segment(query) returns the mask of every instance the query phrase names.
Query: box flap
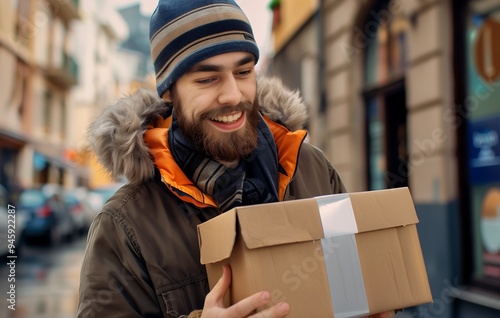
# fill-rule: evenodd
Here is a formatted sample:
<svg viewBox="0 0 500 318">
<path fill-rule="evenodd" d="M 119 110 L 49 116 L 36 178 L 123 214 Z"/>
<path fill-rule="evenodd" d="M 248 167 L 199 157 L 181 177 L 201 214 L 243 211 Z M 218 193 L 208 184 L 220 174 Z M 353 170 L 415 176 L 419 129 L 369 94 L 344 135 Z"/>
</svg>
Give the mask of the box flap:
<svg viewBox="0 0 500 318">
<path fill-rule="evenodd" d="M 228 258 L 231 254 L 237 233 L 237 222 L 246 246 L 250 249 L 283 244 L 322 239 L 324 237 L 322 221 L 320 216 L 317 198 L 239 207 L 225 213 L 198 226 L 201 263 L 205 264 L 215 262 Z M 354 214 L 358 232 L 364 232 L 414 224 L 419 223 L 410 193 L 408 188 L 397 188 L 395 189 L 353 193 L 348 194 L 350 203 Z"/>
<path fill-rule="evenodd" d="M 418 223 L 418 220 L 412 199 L 408 187 L 384 190 L 354 193 L 349 194 L 359 232 L 363 232 L 376 230 L 393 227 L 404 226 Z"/>
<path fill-rule="evenodd" d="M 433 301 L 429 286 L 423 258 L 420 247 L 416 225 L 411 225 L 403 227 L 392 228 L 384 230 L 361 233 L 356 236 L 356 240 L 363 274 L 366 293 L 369 301 L 369 307 L 372 312 L 382 312 L 396 308 L 405 308 Z"/>
<path fill-rule="evenodd" d="M 237 209 L 238 222 L 240 226 L 242 236 L 246 246 L 250 249 L 296 242 L 300 242 L 321 239 L 323 236 L 323 231 L 319 214 L 316 199 L 302 199 L 304 200 L 289 201 L 260 205 L 241 207 Z"/>
<path fill-rule="evenodd" d="M 213 263 L 228 258 L 231 254 L 234 244 L 236 236 L 236 215 L 235 210 L 231 210 L 226 212 L 199 225 L 198 226 L 198 235 L 200 251 L 200 260 L 202 264 Z"/>
</svg>

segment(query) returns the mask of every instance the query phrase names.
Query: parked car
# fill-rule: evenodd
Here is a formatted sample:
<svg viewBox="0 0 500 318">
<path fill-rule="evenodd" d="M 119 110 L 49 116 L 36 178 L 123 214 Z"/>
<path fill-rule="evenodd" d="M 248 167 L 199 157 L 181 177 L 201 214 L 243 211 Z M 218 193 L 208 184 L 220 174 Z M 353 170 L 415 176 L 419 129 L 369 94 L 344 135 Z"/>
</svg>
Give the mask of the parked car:
<svg viewBox="0 0 500 318">
<path fill-rule="evenodd" d="M 92 207 L 96 211 L 96 215 L 100 211 L 102 207 L 120 187 L 124 185 L 124 183 L 115 183 L 106 186 L 92 189 L 88 191 L 87 196 L 87 200 Z"/>
<path fill-rule="evenodd" d="M 5 188 L 0 185 L 0 256 L 3 257 L 8 254 L 15 255 L 19 256 L 21 252 L 24 241 L 24 230 L 26 222 L 26 218 L 25 214 L 19 211 L 15 205 L 8 201 L 8 194 Z M 11 254 L 10 251 L 9 244 L 14 244 L 12 249 L 16 254 Z"/>
<path fill-rule="evenodd" d="M 88 197 L 88 191 L 84 188 L 75 188 L 77 189 L 66 190 L 64 194 L 64 198 L 70 209 L 71 214 L 73 219 L 74 227 L 77 233 L 81 235 L 85 234 L 90 226 L 93 219 L 97 213 L 92 206 Z"/>
<path fill-rule="evenodd" d="M 72 240 L 74 233 L 74 224 L 69 207 L 64 200 L 61 192 L 55 188 L 50 188 L 50 190 L 44 189 L 27 189 L 20 193 L 19 200 L 19 210 L 26 211 L 28 218 L 24 232 L 25 238 L 32 240 L 42 240 L 47 243 L 55 246 L 65 240 Z"/>
</svg>

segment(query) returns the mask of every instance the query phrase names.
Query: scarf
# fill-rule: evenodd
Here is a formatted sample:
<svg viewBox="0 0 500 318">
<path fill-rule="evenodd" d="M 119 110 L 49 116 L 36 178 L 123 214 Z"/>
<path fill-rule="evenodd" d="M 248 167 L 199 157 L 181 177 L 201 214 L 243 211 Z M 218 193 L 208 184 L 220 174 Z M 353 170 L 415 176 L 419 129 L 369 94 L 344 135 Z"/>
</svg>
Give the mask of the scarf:
<svg viewBox="0 0 500 318">
<path fill-rule="evenodd" d="M 274 137 L 261 116 L 257 127 L 258 139 L 257 149 L 249 156 L 241 159 L 239 165 L 235 168 L 230 168 L 208 157 L 190 141 L 183 133 L 179 127 L 174 117 L 168 133 L 168 141 L 171 152 L 176 162 L 190 180 L 204 193 L 212 197 L 222 211 L 227 211 L 237 206 L 276 202 L 278 201 L 278 157 Z"/>
</svg>

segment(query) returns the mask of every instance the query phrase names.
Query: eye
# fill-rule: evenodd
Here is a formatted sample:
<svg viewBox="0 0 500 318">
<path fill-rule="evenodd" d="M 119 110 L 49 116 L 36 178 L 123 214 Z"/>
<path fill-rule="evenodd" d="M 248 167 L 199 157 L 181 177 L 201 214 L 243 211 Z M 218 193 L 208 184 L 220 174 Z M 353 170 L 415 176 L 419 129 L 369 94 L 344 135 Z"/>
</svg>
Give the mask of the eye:
<svg viewBox="0 0 500 318">
<path fill-rule="evenodd" d="M 239 71 L 235 74 L 238 76 L 246 76 L 251 74 L 253 70 L 252 67 L 251 69 L 247 69 Z"/>
<path fill-rule="evenodd" d="M 215 78 L 203 78 L 205 79 L 200 79 L 196 80 L 196 83 L 204 85 L 202 84 L 209 84 L 213 82 L 214 80 L 215 82 Z"/>
</svg>

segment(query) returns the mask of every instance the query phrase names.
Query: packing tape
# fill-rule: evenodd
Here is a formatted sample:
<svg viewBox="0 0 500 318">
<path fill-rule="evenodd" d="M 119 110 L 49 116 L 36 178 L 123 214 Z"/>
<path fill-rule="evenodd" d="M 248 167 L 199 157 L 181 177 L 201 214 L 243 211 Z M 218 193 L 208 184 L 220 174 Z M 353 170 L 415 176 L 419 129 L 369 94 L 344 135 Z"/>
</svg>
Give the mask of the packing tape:
<svg viewBox="0 0 500 318">
<path fill-rule="evenodd" d="M 316 198 L 318 206 L 324 234 L 324 237 L 333 237 L 358 233 L 358 229 L 350 199 L 348 194 L 340 194 L 333 196 L 325 196 Z"/>
<path fill-rule="evenodd" d="M 347 193 L 335 196 L 321 197 L 316 198 L 318 203 L 319 211 L 324 233 L 324 237 L 321 241 L 334 313 L 336 318 L 359 317 L 365 316 L 369 314 L 369 310 L 355 236 L 358 230 L 350 199 Z"/>
</svg>

